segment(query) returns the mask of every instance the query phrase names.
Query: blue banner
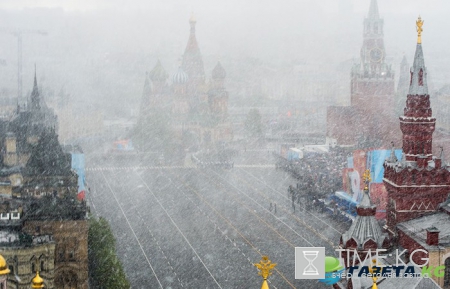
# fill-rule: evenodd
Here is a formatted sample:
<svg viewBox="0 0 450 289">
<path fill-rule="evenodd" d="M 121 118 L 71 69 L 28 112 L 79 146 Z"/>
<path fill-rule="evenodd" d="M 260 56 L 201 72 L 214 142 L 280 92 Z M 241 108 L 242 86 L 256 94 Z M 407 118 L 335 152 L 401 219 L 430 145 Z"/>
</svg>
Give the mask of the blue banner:
<svg viewBox="0 0 450 289">
<path fill-rule="evenodd" d="M 71 154 L 72 158 L 72 164 L 71 168 L 77 172 L 78 176 L 78 192 L 85 190 L 85 163 L 84 154 L 78 153 L 73 153 Z"/>
<path fill-rule="evenodd" d="M 384 169 L 383 165 L 385 160 L 390 157 L 391 153 L 391 150 L 372 150 L 374 151 L 369 151 L 367 155 L 367 166 L 370 170 L 371 171 L 371 175 L 372 183 L 382 183 L 383 181 L 384 173 Z M 398 160 L 401 160 L 402 156 L 402 149 L 396 149 L 394 152 Z"/>
</svg>

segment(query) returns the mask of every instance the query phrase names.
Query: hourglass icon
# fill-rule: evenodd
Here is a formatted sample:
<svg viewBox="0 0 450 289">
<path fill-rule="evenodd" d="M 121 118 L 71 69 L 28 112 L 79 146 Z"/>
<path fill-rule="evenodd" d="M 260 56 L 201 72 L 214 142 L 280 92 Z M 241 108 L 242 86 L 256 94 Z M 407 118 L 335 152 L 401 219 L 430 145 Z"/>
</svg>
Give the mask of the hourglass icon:
<svg viewBox="0 0 450 289">
<path fill-rule="evenodd" d="M 313 261 L 318 257 L 319 251 L 303 251 L 303 255 L 306 260 L 308 261 L 308 265 L 304 268 L 303 273 L 303 275 L 319 275 L 319 272 L 317 268 L 313 265 Z"/>
</svg>

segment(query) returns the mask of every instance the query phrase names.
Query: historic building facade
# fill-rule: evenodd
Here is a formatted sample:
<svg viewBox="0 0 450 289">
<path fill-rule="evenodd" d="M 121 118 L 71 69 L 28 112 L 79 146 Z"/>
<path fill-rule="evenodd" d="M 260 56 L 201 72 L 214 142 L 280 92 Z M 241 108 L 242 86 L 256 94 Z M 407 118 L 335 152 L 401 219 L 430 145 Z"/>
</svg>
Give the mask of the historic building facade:
<svg viewBox="0 0 450 289">
<path fill-rule="evenodd" d="M 203 61 L 196 37 L 196 19 L 192 16 L 190 20 L 190 32 L 187 45 L 179 68 L 173 75 L 170 83 L 168 75 L 159 60 L 156 65 L 146 76 L 141 104 L 139 120 L 152 115 L 155 111 L 159 113 L 164 112 L 168 117 L 176 138 L 187 148 L 203 146 L 212 146 L 231 141 L 233 137 L 231 125 L 228 119 L 228 93 L 225 88 L 226 72 L 219 61 L 212 71 L 210 81 L 206 80 Z"/>
<path fill-rule="evenodd" d="M 0 179 L 0 250 L 7 260 L 10 272 L 7 276 L 8 288 L 29 288 L 33 277 L 39 272 L 44 279 L 45 288 L 88 288 L 88 261 L 87 250 L 88 226 L 86 217 L 87 207 L 85 202 L 77 198 L 78 189 L 77 176 L 71 168 L 71 157 L 62 150 L 56 131 L 58 126 L 56 117 L 40 97 L 35 76 L 33 90 L 26 106 L 18 108 L 12 120 L 1 124 L 1 139 L 0 144 L 2 155 Z"/>
<path fill-rule="evenodd" d="M 439 209 L 439 205 L 445 201 L 450 191 L 450 173 L 445 163 L 442 163 L 442 154 L 438 157 L 433 156 L 432 149 L 433 133 L 435 129 L 436 120 L 432 115 L 427 83 L 427 71 L 425 65 L 422 48 L 420 37 L 416 49 L 413 66 L 411 70 L 410 86 L 404 111 L 404 115 L 400 117 L 400 128 L 402 132 L 403 150 L 403 160 L 389 159 L 384 164 L 385 170 L 384 183 L 388 192 L 387 225 L 394 234 L 396 224 L 427 214 L 435 212 Z"/>
<path fill-rule="evenodd" d="M 443 288 L 450 288 L 450 167 L 444 162 L 442 150 L 439 156 L 433 156 L 432 149 L 433 135 L 437 118 L 433 117 L 427 83 L 427 71 L 424 59 L 421 37 L 423 22 L 419 17 L 417 21 L 418 40 L 413 65 L 410 71 L 409 87 L 403 116 L 399 117 L 400 127 L 402 134 L 402 157 L 397 159 L 393 147 L 390 157 L 385 160 L 384 165 L 385 172 L 383 180 L 387 193 L 388 202 L 386 216 L 386 224 L 381 231 L 379 225 L 370 223 L 366 220 L 364 225 L 360 225 L 362 215 L 368 216 L 373 214 L 374 207 L 370 205 L 367 197 L 358 207 L 358 216 L 348 232 L 344 233 L 341 239 L 341 247 L 345 249 L 350 248 L 355 248 L 361 257 L 369 249 L 387 249 L 386 255 L 390 256 L 401 251 L 406 265 L 418 268 L 426 265 L 434 270 L 431 276 L 414 278 L 410 280 L 406 278 L 381 278 L 370 280 L 378 283 L 378 288 Z M 368 280 L 357 280 L 351 280 L 347 282 L 347 288 L 359 288 L 353 284 L 362 284 Z M 396 261 L 386 258 L 382 266 L 394 266 Z M 369 241 L 360 241 L 365 239 Z"/>
<path fill-rule="evenodd" d="M 360 61 L 353 66 L 351 73 L 351 105 L 346 107 L 334 106 L 327 108 L 327 136 L 336 139 L 339 145 L 356 145 L 366 147 L 374 147 L 387 144 L 396 139 L 399 133 L 395 125 L 395 93 L 394 72 L 386 62 L 386 53 L 384 43 L 383 21 L 380 17 L 376 0 L 371 0 L 368 16 L 364 21 L 363 43 L 360 54 Z"/>
</svg>

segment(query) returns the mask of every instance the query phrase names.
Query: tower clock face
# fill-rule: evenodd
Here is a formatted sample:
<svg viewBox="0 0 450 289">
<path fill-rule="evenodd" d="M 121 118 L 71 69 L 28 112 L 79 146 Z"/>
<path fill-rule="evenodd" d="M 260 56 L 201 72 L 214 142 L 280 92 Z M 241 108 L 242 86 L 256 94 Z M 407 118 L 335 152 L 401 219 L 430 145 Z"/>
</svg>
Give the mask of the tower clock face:
<svg viewBox="0 0 450 289">
<path fill-rule="evenodd" d="M 383 57 L 383 51 L 379 48 L 374 48 L 370 50 L 370 60 L 373 62 L 381 62 L 381 61 Z"/>
</svg>

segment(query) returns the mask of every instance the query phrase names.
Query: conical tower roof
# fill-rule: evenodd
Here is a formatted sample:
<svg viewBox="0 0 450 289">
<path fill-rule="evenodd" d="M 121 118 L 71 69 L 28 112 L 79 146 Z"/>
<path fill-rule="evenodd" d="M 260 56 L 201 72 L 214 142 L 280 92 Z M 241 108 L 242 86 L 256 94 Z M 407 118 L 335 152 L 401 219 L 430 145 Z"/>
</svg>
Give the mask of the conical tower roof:
<svg viewBox="0 0 450 289">
<path fill-rule="evenodd" d="M 38 89 L 36 73 L 36 66 L 35 69 L 34 82 L 33 89 L 30 96 L 31 102 L 31 110 L 39 110 L 40 108 L 40 97 Z"/>
<path fill-rule="evenodd" d="M 196 79 L 204 79 L 205 74 L 203 62 L 199 47 L 197 41 L 195 33 L 195 29 L 196 21 L 195 17 L 192 15 L 189 21 L 190 25 L 190 33 L 187 45 L 183 56 L 181 69 L 182 68 L 184 72 L 186 72 L 191 80 Z"/>
<path fill-rule="evenodd" d="M 226 72 L 222 65 L 221 65 L 220 61 L 219 61 L 213 70 L 211 75 L 212 79 L 224 79 L 226 76 Z"/>
<path fill-rule="evenodd" d="M 376 206 L 371 203 L 368 185 L 370 181 L 370 171 L 366 170 L 365 174 L 363 175 L 366 185 L 365 185 L 363 198 L 357 207 L 357 216 L 348 231 L 342 235 L 342 244 L 346 247 L 348 241 L 352 239 L 355 241 L 358 250 L 364 250 L 369 241 L 372 240 L 371 245 L 376 244 L 377 248 L 381 248 L 387 239 L 387 235 L 383 233 L 380 225 L 375 218 L 376 210 Z"/>
<path fill-rule="evenodd" d="M 371 0 L 370 9 L 369 8 L 368 18 L 371 19 L 375 20 L 380 18 L 379 13 L 378 7 L 377 0 Z"/>
<path fill-rule="evenodd" d="M 409 91 L 409 95 L 428 95 L 427 77 L 427 73 L 424 60 L 421 37 L 421 32 L 423 21 L 421 22 L 420 16 L 417 22 L 418 26 L 420 24 L 417 29 L 420 29 L 420 34 L 419 32 L 414 59 L 413 67 L 411 69 L 411 81 Z"/>
<path fill-rule="evenodd" d="M 141 114 L 143 110 L 147 109 L 150 104 L 150 97 L 152 93 L 152 87 L 151 82 L 149 79 L 148 71 L 147 73 L 146 71 L 144 84 L 143 91 L 141 101 Z"/>
<path fill-rule="evenodd" d="M 157 63 L 153 69 L 151 70 L 149 75 L 151 80 L 154 82 L 163 82 L 167 80 L 168 75 L 162 65 L 159 59 L 157 62 Z"/>
</svg>

